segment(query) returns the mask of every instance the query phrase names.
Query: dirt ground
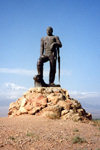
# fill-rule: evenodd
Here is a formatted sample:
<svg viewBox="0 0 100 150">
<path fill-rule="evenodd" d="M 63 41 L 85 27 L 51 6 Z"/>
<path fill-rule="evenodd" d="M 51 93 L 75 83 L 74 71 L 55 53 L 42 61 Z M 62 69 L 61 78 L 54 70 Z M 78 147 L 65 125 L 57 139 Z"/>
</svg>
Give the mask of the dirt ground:
<svg viewBox="0 0 100 150">
<path fill-rule="evenodd" d="M 38 116 L 33 116 L 23 115 L 18 117 L 8 118 L 9 117 L 0 118 L 0 150 L 100 150 L 100 127 L 95 125 L 93 122 L 84 122 L 86 123 L 78 122 L 74 122 L 71 120 L 63 120 L 59 119 L 57 120 L 53 120 L 45 118 Z"/>
</svg>

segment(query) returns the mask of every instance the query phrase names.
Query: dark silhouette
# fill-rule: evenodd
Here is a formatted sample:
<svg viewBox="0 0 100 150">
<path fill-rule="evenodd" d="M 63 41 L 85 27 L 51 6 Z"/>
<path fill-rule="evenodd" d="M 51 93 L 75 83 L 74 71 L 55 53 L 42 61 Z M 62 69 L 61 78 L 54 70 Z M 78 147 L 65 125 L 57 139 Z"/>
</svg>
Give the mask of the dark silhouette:
<svg viewBox="0 0 100 150">
<path fill-rule="evenodd" d="M 41 41 L 40 53 L 40 57 L 37 63 L 37 67 L 38 75 L 34 77 L 35 83 L 38 82 L 39 84 L 35 86 L 55 86 L 54 84 L 56 69 L 56 63 L 57 57 L 58 55 L 59 71 L 59 79 L 60 77 L 60 63 L 59 48 L 62 47 L 61 41 L 60 40 L 58 36 L 54 36 L 53 33 L 53 29 L 52 27 L 48 27 L 47 30 L 47 36 L 42 38 Z M 49 85 L 44 82 L 43 77 L 43 64 L 46 62 L 48 61 L 50 62 L 50 66 L 49 81 Z"/>
</svg>

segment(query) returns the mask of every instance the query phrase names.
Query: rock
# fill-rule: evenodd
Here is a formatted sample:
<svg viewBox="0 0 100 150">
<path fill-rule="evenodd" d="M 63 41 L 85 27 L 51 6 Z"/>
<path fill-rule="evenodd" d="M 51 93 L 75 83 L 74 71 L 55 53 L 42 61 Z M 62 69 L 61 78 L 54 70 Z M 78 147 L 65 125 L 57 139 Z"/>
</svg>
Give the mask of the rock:
<svg viewBox="0 0 100 150">
<path fill-rule="evenodd" d="M 57 106 L 50 106 L 44 109 L 42 115 L 51 119 L 53 119 L 60 118 L 61 114 L 61 108 L 60 107 L 56 105 Z"/>
<path fill-rule="evenodd" d="M 60 114 L 57 112 L 49 111 L 45 111 L 42 116 L 46 117 L 50 119 L 59 119 L 60 118 Z"/>
<path fill-rule="evenodd" d="M 50 102 L 55 105 L 55 103 L 56 105 L 59 100 L 59 97 L 55 96 L 52 96 L 51 94 L 46 98 L 48 98 L 48 102 Z"/>
<path fill-rule="evenodd" d="M 8 115 L 16 115 L 16 112 L 19 111 L 15 108 L 13 108 L 9 110 Z"/>
<path fill-rule="evenodd" d="M 74 110 L 70 109 L 69 112 L 69 114 L 72 114 L 70 115 L 74 114 Z"/>
<path fill-rule="evenodd" d="M 24 98 L 24 96 L 20 97 L 15 103 L 17 104 L 18 102 L 19 107 L 21 105 L 22 101 Z"/>
<path fill-rule="evenodd" d="M 36 100 L 36 106 L 46 106 L 47 104 L 47 98 L 42 95 L 41 95 L 37 97 Z"/>
<path fill-rule="evenodd" d="M 63 121 L 64 120 L 71 119 L 72 115 L 69 113 L 68 113 L 62 116 Z"/>
<path fill-rule="evenodd" d="M 73 103 L 74 102 L 69 99 L 68 99 L 64 101 L 66 101 L 66 102 L 72 105 Z"/>
<path fill-rule="evenodd" d="M 61 93 L 62 91 L 61 87 L 57 87 L 59 88 L 51 88 L 51 90 L 55 93 Z"/>
<path fill-rule="evenodd" d="M 52 93 L 48 95 L 47 94 L 48 102 L 51 102 L 51 98 L 52 99 L 56 96 L 54 95 L 56 94 Z"/>
<path fill-rule="evenodd" d="M 80 116 L 84 116 L 86 113 L 86 111 L 85 110 L 81 108 L 82 109 L 78 109 L 77 111 Z"/>
<path fill-rule="evenodd" d="M 19 111 L 20 111 L 21 114 L 27 114 L 28 112 L 24 107 L 20 107 Z"/>
<path fill-rule="evenodd" d="M 41 107 L 36 107 L 31 110 L 27 112 L 29 113 L 27 114 L 34 115 L 41 110 Z"/>
<path fill-rule="evenodd" d="M 55 105 L 53 106 L 49 106 L 44 109 L 44 111 L 51 111 L 55 112 L 56 111 L 61 111 L 61 107 L 57 106 L 59 105 Z"/>
<path fill-rule="evenodd" d="M 74 108 L 78 109 L 81 108 L 81 104 L 78 102 L 77 104 L 74 100 L 72 103 L 74 103 L 70 106 L 73 108 Z"/>
<path fill-rule="evenodd" d="M 79 114 L 75 114 L 72 116 L 72 120 L 75 121 L 81 121 L 82 119 L 82 118 Z"/>
<path fill-rule="evenodd" d="M 13 108 L 18 109 L 20 106 L 19 107 L 18 103 L 14 102 L 12 102 L 9 107 L 9 110 Z"/>
<path fill-rule="evenodd" d="M 72 98 L 71 99 L 67 90 L 63 89 L 60 87 L 37 87 L 35 88 L 31 88 L 21 97 L 15 102 L 11 103 L 9 107 L 8 117 L 9 116 L 17 116 L 25 114 L 34 115 L 39 115 L 47 117 L 51 119 L 61 118 L 65 120 L 67 119 L 71 119 L 75 121 L 83 120 L 87 119 L 90 120 L 92 119 L 92 115 L 91 114 L 86 112 L 85 109 L 83 109 L 79 101 L 76 100 Z"/>
<path fill-rule="evenodd" d="M 42 87 L 38 87 L 37 90 L 38 93 L 42 93 L 43 88 Z"/>
<path fill-rule="evenodd" d="M 21 115 L 22 113 L 18 110 L 16 113 L 17 116 Z"/>
<path fill-rule="evenodd" d="M 26 100 L 28 99 L 24 98 L 23 98 L 21 102 L 21 107 L 24 107 L 26 103 Z"/>
<path fill-rule="evenodd" d="M 61 112 L 61 116 L 62 116 L 68 113 L 70 111 L 66 110 L 62 110 Z"/>
<path fill-rule="evenodd" d="M 69 103 L 64 102 L 66 101 L 60 101 L 56 104 L 59 106 L 63 108 L 64 109 L 70 110 L 71 106 L 71 104 Z"/>
<path fill-rule="evenodd" d="M 33 106 L 29 104 L 28 103 L 25 107 L 26 110 L 29 111 L 33 109 Z"/>
<path fill-rule="evenodd" d="M 87 113 L 86 118 L 88 118 L 90 121 L 92 119 L 92 115 L 89 113 Z"/>
<path fill-rule="evenodd" d="M 9 110 L 8 114 L 9 116 L 13 114 L 13 110 Z"/>
</svg>

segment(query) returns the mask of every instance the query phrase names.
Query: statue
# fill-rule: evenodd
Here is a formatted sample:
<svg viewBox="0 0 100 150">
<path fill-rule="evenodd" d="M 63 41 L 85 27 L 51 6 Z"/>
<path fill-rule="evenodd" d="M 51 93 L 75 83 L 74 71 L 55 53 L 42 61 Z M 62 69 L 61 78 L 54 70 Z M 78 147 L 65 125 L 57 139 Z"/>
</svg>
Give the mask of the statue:
<svg viewBox="0 0 100 150">
<path fill-rule="evenodd" d="M 38 75 L 37 74 L 34 78 L 35 81 L 35 85 L 37 83 L 40 83 L 34 86 L 45 86 L 43 87 L 50 86 L 55 86 L 54 82 L 55 78 L 56 70 L 56 61 L 58 56 L 59 75 L 59 80 L 60 78 L 60 63 L 59 48 L 63 47 L 62 46 L 62 44 L 58 36 L 54 36 L 53 33 L 53 29 L 52 27 L 48 27 L 47 30 L 47 36 L 42 38 L 41 39 L 40 53 L 40 57 L 37 63 L 37 67 Z M 43 64 L 48 61 L 49 61 L 50 63 L 49 81 L 49 84 L 46 84 L 43 79 Z"/>
</svg>

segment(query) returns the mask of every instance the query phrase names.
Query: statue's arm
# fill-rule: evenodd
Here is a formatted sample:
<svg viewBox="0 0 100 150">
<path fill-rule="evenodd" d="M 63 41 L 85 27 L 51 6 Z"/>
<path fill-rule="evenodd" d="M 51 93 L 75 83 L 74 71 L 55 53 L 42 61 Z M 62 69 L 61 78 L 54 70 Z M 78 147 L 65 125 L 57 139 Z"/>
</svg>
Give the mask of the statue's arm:
<svg viewBox="0 0 100 150">
<path fill-rule="evenodd" d="M 42 56 L 44 52 L 44 42 L 43 38 L 41 38 L 41 42 L 40 49 L 40 56 Z"/>
<path fill-rule="evenodd" d="M 54 37 L 56 38 L 56 40 L 53 44 L 52 42 L 51 49 L 57 48 L 61 48 L 62 46 L 62 44 L 58 36 Z"/>
<path fill-rule="evenodd" d="M 62 46 L 62 44 L 58 36 L 56 36 L 56 40 L 57 46 L 61 48 Z"/>
</svg>

